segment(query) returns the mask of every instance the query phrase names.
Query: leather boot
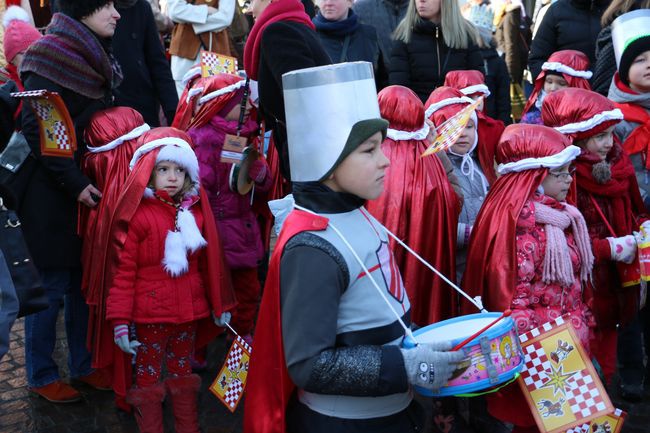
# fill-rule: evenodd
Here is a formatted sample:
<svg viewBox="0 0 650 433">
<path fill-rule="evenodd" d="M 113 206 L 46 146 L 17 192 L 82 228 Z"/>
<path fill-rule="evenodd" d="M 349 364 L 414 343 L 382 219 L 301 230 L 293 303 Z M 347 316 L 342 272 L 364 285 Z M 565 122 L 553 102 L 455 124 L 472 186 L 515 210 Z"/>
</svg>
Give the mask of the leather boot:
<svg viewBox="0 0 650 433">
<path fill-rule="evenodd" d="M 195 374 L 191 375 L 166 379 L 165 383 L 166 389 L 170 396 L 175 420 L 175 429 L 176 433 L 199 433 L 200 429 L 198 419 L 198 394 L 201 383 L 201 378 Z"/>
<path fill-rule="evenodd" d="M 126 401 L 133 406 L 133 413 L 141 433 L 163 433 L 163 408 L 162 403 L 165 397 L 165 387 L 163 383 L 159 383 L 155 385 L 143 388 L 132 388 L 127 394 Z"/>
</svg>

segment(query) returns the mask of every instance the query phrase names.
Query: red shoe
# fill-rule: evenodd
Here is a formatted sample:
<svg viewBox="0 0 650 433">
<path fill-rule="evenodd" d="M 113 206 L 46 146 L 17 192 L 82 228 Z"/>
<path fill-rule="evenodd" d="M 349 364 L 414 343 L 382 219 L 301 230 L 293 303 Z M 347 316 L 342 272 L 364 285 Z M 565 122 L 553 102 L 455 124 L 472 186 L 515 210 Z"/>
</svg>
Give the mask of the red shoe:
<svg viewBox="0 0 650 433">
<path fill-rule="evenodd" d="M 60 380 L 58 380 L 42 387 L 30 388 L 31 391 L 51 402 L 56 403 L 70 403 L 79 401 L 82 397 L 80 393 L 76 389 Z"/>
<path fill-rule="evenodd" d="M 84 376 L 76 378 L 76 380 L 80 381 L 90 386 L 95 389 L 104 391 L 108 391 L 112 390 L 111 382 L 108 376 L 101 370 L 94 370 L 90 375 Z"/>
</svg>

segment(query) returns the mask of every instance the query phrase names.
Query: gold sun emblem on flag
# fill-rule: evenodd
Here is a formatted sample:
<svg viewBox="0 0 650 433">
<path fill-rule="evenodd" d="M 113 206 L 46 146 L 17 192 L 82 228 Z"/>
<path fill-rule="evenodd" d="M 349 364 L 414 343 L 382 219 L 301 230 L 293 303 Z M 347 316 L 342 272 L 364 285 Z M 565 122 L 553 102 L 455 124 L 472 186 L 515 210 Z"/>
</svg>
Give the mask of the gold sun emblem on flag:
<svg viewBox="0 0 650 433">
<path fill-rule="evenodd" d="M 564 395 L 566 390 L 571 389 L 567 382 L 576 372 L 563 373 L 563 365 L 559 365 L 557 369 L 551 365 L 551 369 L 545 372 L 549 379 L 541 386 L 544 388 L 548 388 L 552 387 L 554 395 L 560 393 Z"/>
</svg>

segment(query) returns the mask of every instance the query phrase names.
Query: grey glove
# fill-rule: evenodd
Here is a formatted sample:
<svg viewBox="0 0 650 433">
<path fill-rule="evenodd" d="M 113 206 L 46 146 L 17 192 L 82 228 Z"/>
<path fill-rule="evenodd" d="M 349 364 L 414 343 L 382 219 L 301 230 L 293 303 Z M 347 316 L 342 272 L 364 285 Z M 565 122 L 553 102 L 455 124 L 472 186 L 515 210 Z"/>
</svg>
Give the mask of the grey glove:
<svg viewBox="0 0 650 433">
<path fill-rule="evenodd" d="M 136 354 L 135 349 L 142 344 L 136 340 L 129 340 L 129 330 L 127 325 L 119 325 L 114 327 L 114 341 L 117 346 L 124 352 L 135 356 Z"/>
<path fill-rule="evenodd" d="M 421 387 L 431 390 L 437 390 L 446 384 L 458 365 L 465 357 L 464 353 L 460 351 L 449 352 L 452 346 L 451 342 L 437 342 L 433 343 L 422 343 L 415 347 L 410 349 L 401 349 L 408 379 L 412 385 Z"/>
<path fill-rule="evenodd" d="M 216 325 L 220 327 L 224 327 L 228 324 L 230 323 L 231 319 L 232 316 L 230 312 L 222 312 L 218 318 L 213 312 L 212 314 L 213 320 Z"/>
</svg>

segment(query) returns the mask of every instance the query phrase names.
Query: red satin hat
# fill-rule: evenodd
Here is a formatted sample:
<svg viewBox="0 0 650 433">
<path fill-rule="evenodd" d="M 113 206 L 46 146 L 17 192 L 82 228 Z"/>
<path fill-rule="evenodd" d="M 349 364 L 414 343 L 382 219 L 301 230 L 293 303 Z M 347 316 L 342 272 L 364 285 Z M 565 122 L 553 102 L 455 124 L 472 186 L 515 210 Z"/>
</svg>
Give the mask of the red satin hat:
<svg viewBox="0 0 650 433">
<path fill-rule="evenodd" d="M 129 107 L 115 107 L 100 111 L 94 114 L 84 132 L 85 142 L 92 147 L 99 147 L 107 144 L 142 126 L 145 122 L 141 114 L 137 111 Z"/>
<path fill-rule="evenodd" d="M 571 144 L 570 140 L 562 134 L 549 127 L 540 125 L 518 124 L 511 124 L 504 130 L 497 148 L 496 159 L 498 163 L 502 164 L 519 161 L 528 158 L 540 158 L 557 154 L 562 151 Z"/>
<path fill-rule="evenodd" d="M 485 83 L 485 78 L 482 72 L 475 70 L 459 70 L 448 72 L 445 78 L 444 86 L 451 87 L 457 89 L 462 93 L 468 96 L 479 94 L 480 95 L 489 95 L 490 93 L 488 88 Z"/>
<path fill-rule="evenodd" d="M 445 86 L 442 86 L 435 89 L 430 95 L 425 104 L 425 115 L 437 126 L 439 126 L 462 109 L 473 102 L 470 98 L 464 95 L 457 89 Z"/>
<path fill-rule="evenodd" d="M 554 92 L 546 97 L 542 105 L 542 118 L 545 125 L 552 127 L 574 140 L 582 140 L 595 135 L 620 122 L 623 116 L 612 101 L 596 92 L 578 88 L 567 88 Z"/>
<path fill-rule="evenodd" d="M 424 107 L 418 96 L 410 89 L 403 86 L 393 85 L 385 88 L 379 92 L 378 97 L 381 117 L 389 122 L 389 128 L 404 131 L 415 131 L 421 129 L 424 123 Z"/>
</svg>

